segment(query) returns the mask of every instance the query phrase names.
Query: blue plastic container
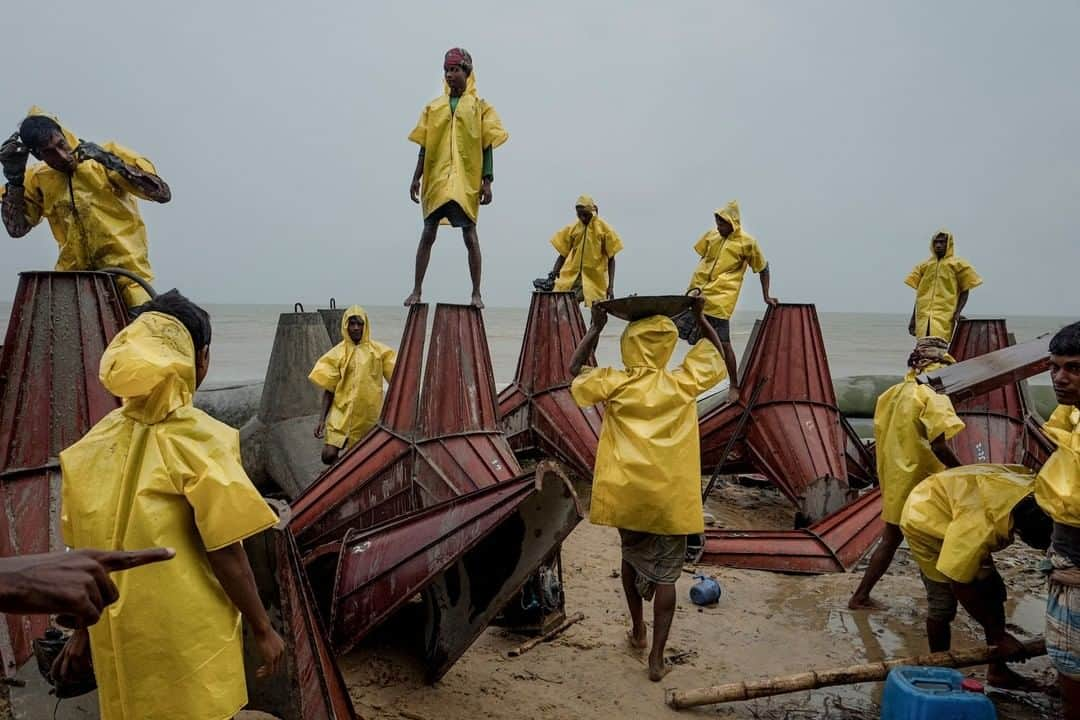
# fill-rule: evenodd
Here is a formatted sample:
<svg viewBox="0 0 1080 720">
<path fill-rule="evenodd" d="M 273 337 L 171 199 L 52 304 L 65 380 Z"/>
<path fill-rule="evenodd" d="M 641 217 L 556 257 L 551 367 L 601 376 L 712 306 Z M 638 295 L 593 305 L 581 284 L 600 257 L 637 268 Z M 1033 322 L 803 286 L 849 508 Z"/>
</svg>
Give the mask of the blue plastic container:
<svg viewBox="0 0 1080 720">
<path fill-rule="evenodd" d="M 960 686 L 965 676 L 956 670 L 948 668 L 913 666 L 900 666 L 893 669 L 888 675 L 883 696 L 881 720 L 996 720 L 996 711 L 991 700 L 983 694 L 965 690 Z"/>
<path fill-rule="evenodd" d="M 714 578 L 701 575 L 695 575 L 694 578 L 700 580 L 690 588 L 689 593 L 691 601 L 697 605 L 710 605 L 717 602 L 721 595 L 721 589 L 719 584 Z"/>
</svg>

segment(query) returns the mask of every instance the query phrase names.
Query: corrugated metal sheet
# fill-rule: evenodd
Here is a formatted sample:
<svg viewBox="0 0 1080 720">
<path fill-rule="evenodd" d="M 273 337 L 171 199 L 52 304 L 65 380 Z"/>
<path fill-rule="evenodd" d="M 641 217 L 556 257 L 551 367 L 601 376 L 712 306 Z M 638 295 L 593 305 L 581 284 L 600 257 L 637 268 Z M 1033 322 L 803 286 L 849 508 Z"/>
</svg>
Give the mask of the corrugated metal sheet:
<svg viewBox="0 0 1080 720">
<path fill-rule="evenodd" d="M 987 463 L 1020 463 L 1024 458 L 1026 438 L 1025 420 L 1029 412 L 1024 389 L 1020 382 L 1010 382 L 978 396 L 957 400 L 954 408 L 965 423 L 965 429 L 949 442 L 957 456 L 964 464 Z M 1004 319 L 961 320 L 954 334 L 950 352 L 957 361 L 965 361 L 1014 345 Z"/>
<path fill-rule="evenodd" d="M 534 292 L 514 381 L 500 393 L 498 400 L 501 425 L 512 447 L 521 454 L 539 453 L 559 459 L 581 477 L 591 479 L 602 418 L 602 409 L 598 407 L 579 408 L 569 393 L 569 386 L 573 379 L 569 371 L 569 363 L 574 350 L 585 334 L 585 326 L 573 294 Z"/>
<path fill-rule="evenodd" d="M 392 432 L 405 437 L 412 437 L 416 430 L 424 346 L 425 344 L 428 309 L 427 304 L 418 304 L 410 307 L 407 317 L 393 375 L 384 399 L 380 422 L 381 425 Z"/>
<path fill-rule="evenodd" d="M 867 553 L 883 532 L 884 526 L 881 516 L 881 498 L 879 490 L 873 490 L 808 528 L 788 531 L 758 530 L 706 530 L 705 548 L 700 563 L 705 564 L 750 569 L 809 574 L 844 572 L 850 569 Z"/>
<path fill-rule="evenodd" d="M 111 275 L 95 272 L 21 272 L 0 363 L 0 556 L 40 553 L 63 548 L 58 533 L 60 478 L 57 458 L 61 450 L 78 440 L 103 416 L 119 406 L 119 401 L 108 393 L 98 380 L 100 356 L 109 342 L 127 322 L 127 316 Z M 31 639 L 42 634 L 48 625 L 48 617 L 7 615 L 7 637 L 0 641 L 0 654 L 6 675 L 31 656 Z"/>
<path fill-rule="evenodd" d="M 790 498 L 810 521 L 816 521 L 843 506 L 848 500 L 846 433 L 843 429 L 815 308 L 808 304 L 782 304 L 768 309 L 752 337 L 739 372 L 744 395 L 761 383 L 761 389 L 745 431 L 745 443 L 751 463 Z M 722 404 L 701 418 L 701 446 L 704 467 L 715 466 L 718 449 L 726 446 L 742 409 Z M 741 397 L 739 405 L 750 399 Z"/>
<path fill-rule="evenodd" d="M 436 308 L 423 386 L 421 391 L 419 428 L 428 439 L 463 432 L 498 431 L 495 386 L 488 345 L 480 311 L 471 306 L 438 304 Z"/>
<path fill-rule="evenodd" d="M 262 663 L 249 630 L 245 625 L 245 665 L 249 697 L 248 709 L 269 713 L 283 720 L 350 720 L 355 717 L 350 697 L 342 675 L 332 655 L 296 545 L 288 530 L 273 528 L 245 541 L 245 547 L 254 572 L 261 599 L 269 614 L 273 625 L 285 642 L 286 651 L 277 673 L 265 678 L 256 678 L 254 670 Z"/>
</svg>

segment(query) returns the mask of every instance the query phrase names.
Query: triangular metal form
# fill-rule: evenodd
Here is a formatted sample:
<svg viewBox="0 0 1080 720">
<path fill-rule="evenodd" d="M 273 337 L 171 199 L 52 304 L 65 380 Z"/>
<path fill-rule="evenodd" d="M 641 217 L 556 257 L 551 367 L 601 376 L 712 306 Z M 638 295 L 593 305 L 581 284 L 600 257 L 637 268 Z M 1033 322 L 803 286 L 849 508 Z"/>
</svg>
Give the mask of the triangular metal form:
<svg viewBox="0 0 1080 720">
<path fill-rule="evenodd" d="M 582 479 L 591 480 L 602 419 L 602 409 L 597 406 L 580 409 L 570 394 L 569 388 L 573 378 L 569 370 L 571 355 L 585 334 L 585 326 L 573 292 L 534 292 L 517 365 L 514 381 L 498 395 L 500 423 L 512 448 L 521 457 L 541 455 L 558 459 Z"/>
<path fill-rule="evenodd" d="M 0 356 L 0 556 L 31 554 L 63 549 L 59 533 L 60 477 L 58 459 L 59 452 L 82 437 L 101 418 L 121 405 L 98 380 L 100 358 L 106 346 L 127 322 L 127 314 L 111 274 L 96 272 L 23 272 L 20 276 L 4 344 Z M 7 615 L 5 632 L 0 632 L 0 658 L 7 676 L 32 655 L 31 640 L 43 634 L 48 625 L 48 616 Z"/>
</svg>

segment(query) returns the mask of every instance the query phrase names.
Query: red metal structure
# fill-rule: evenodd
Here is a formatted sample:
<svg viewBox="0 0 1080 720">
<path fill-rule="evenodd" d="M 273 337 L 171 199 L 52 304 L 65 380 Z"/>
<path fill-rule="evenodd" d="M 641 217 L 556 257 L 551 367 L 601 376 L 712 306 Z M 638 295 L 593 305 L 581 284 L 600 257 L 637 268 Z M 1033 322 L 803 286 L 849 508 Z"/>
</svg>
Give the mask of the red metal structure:
<svg viewBox="0 0 1080 720">
<path fill-rule="evenodd" d="M 572 489 L 552 463 L 540 463 L 535 472 L 525 475 L 497 423 L 493 374 L 481 314 L 472 307 L 440 305 L 436 308 L 426 366 L 421 368 L 427 313 L 426 305 L 411 308 L 379 424 L 295 501 L 289 527 L 306 555 L 304 560 L 335 648 L 342 651 L 352 646 L 419 591 L 426 598 L 429 678 L 439 678 L 539 567 L 556 556 L 561 542 L 581 518 Z"/>
<path fill-rule="evenodd" d="M 948 395 L 954 403 L 979 396 L 1001 387 L 1006 384 L 1020 381 L 1049 370 L 1049 332 L 1024 343 L 1012 345 L 917 377 L 918 381 L 929 385 L 937 392 Z"/>
<path fill-rule="evenodd" d="M 569 370 L 569 363 L 574 350 L 585 334 L 585 326 L 573 293 L 534 292 L 514 381 L 499 394 L 498 403 L 501 427 L 513 449 L 521 456 L 539 454 L 557 458 L 581 478 L 591 479 L 602 418 L 600 407 L 579 408 L 568 390 L 573 378 Z"/>
<path fill-rule="evenodd" d="M 706 530 L 704 551 L 700 563 L 749 569 L 811 574 L 846 572 L 862 558 L 883 532 L 880 490 L 875 489 L 811 526 L 800 530 L 777 531 L 767 530 Z"/>
<path fill-rule="evenodd" d="M 277 671 L 273 676 L 258 678 L 255 673 L 261 662 L 249 628 L 245 625 L 245 667 L 249 698 L 248 709 L 269 713 L 282 720 L 306 720 L 316 718 L 327 720 L 352 720 L 355 716 L 345 682 L 333 657 L 318 616 L 312 592 L 302 565 L 299 552 L 290 533 L 283 527 L 288 516 L 288 508 L 275 508 L 281 515 L 283 523 L 245 541 L 245 546 L 256 580 L 262 602 L 267 609 L 275 629 L 285 642 L 286 651 Z"/>
<path fill-rule="evenodd" d="M 816 311 L 812 304 L 782 304 L 768 309 L 752 335 L 740 369 L 740 385 L 743 395 L 737 403 L 724 403 L 704 413 L 700 420 L 702 467 L 711 468 L 733 461 L 756 468 L 797 505 L 803 516 L 812 523 L 841 508 L 849 499 L 848 464 L 864 458 L 858 450 L 848 451 L 850 427 L 843 423 L 835 395 Z M 749 413 L 744 432 L 733 438 L 742 416 Z M 728 457 L 719 457 L 728 448 Z"/>
<path fill-rule="evenodd" d="M 98 272 L 21 272 L 0 361 L 0 556 L 47 552 L 62 548 L 58 523 L 60 479 L 58 456 L 60 451 L 83 436 L 97 421 L 120 404 L 98 381 L 99 361 L 106 346 L 127 321 L 127 314 L 111 275 Z M 9 675 L 32 654 L 30 642 L 48 627 L 48 617 L 7 615 L 7 635 L 0 643 L 4 672 Z"/>
</svg>

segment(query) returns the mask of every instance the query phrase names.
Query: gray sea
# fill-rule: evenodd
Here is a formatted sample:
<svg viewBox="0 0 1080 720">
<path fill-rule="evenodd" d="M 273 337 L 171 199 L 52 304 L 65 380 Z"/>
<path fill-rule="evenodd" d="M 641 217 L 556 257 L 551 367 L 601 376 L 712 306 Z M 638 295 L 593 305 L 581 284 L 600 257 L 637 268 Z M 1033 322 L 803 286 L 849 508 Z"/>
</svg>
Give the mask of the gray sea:
<svg viewBox="0 0 1080 720">
<path fill-rule="evenodd" d="M 819 316 L 833 377 L 872 374 L 901 375 L 913 342 L 906 330 L 909 315 L 821 312 Z M 293 305 L 248 305 L 221 304 L 206 306 L 213 320 L 213 338 L 210 370 L 205 388 L 262 380 L 267 366 L 279 315 L 293 311 Z M 497 387 L 501 388 L 512 380 L 527 318 L 527 307 L 515 308 L 488 308 L 483 312 Z M 374 338 L 394 347 L 399 345 L 406 315 L 404 307 L 367 306 Z M 1008 318 L 1008 327 L 1020 342 L 1059 328 L 1076 318 L 1018 316 Z M 598 363 L 620 366 L 618 342 L 624 323 L 612 317 L 607 326 L 598 348 Z M 740 357 L 756 320 L 763 310 L 759 312 L 737 312 L 732 322 L 732 340 Z M 0 305 L 0 333 L 6 333 L 12 303 L 3 301 Z M 1049 383 L 1047 375 L 1032 380 L 1036 383 Z M 680 354 L 687 345 L 680 343 Z"/>
</svg>

